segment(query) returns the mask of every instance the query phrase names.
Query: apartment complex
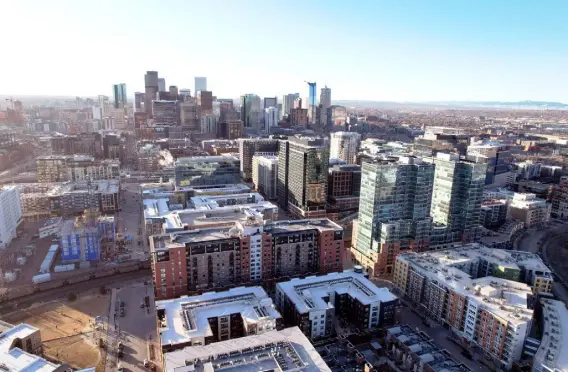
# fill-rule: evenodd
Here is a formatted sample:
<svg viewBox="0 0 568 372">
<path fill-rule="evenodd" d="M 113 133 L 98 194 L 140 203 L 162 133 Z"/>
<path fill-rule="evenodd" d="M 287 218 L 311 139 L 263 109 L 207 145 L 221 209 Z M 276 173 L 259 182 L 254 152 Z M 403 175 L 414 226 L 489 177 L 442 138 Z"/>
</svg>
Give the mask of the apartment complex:
<svg viewBox="0 0 568 372">
<path fill-rule="evenodd" d="M 543 226 L 549 222 L 551 212 L 552 204 L 547 202 L 545 199 L 538 198 L 535 194 L 525 193 L 514 193 L 509 205 L 508 216 L 511 219 L 515 219 L 524 222 L 526 227 L 528 228 L 536 226 Z"/>
<path fill-rule="evenodd" d="M 207 217 L 207 213 L 191 221 L 193 230 L 157 235 L 150 237 L 151 263 L 157 299 L 170 298 L 201 290 L 226 287 L 230 285 L 274 281 L 280 278 L 287 278 L 302 275 L 340 271 L 342 267 L 341 260 L 344 248 L 342 228 L 328 219 L 312 220 L 282 221 L 265 223 L 261 214 L 255 210 L 243 208 L 241 213 L 216 217 Z"/>
<path fill-rule="evenodd" d="M 240 162 L 237 157 L 226 154 L 218 156 L 198 156 L 182 158 L 178 158 L 175 162 L 175 186 L 211 185 L 228 184 L 237 184 L 240 180 Z"/>
<path fill-rule="evenodd" d="M 423 162 L 421 158 L 409 157 L 401 157 L 362 163 L 361 191 L 356 245 L 352 251 L 355 260 L 365 267 L 369 274 L 380 275 L 386 275 L 391 274 L 394 266 L 396 255 L 407 250 L 420 251 L 428 249 L 432 220 L 430 216 L 430 209 L 434 179 L 434 165 Z"/>
<path fill-rule="evenodd" d="M 327 187 L 329 160 L 329 150 L 322 139 L 306 137 L 307 138 L 291 138 L 287 140 L 281 140 L 279 144 L 278 163 L 278 203 L 283 209 L 303 218 L 314 218 L 325 217 L 326 213 Z"/>
<path fill-rule="evenodd" d="M 505 369 L 509 369 L 513 362 L 521 358 L 523 347 L 533 316 L 533 310 L 529 306 L 531 297 L 538 292 L 550 292 L 552 277 L 548 269 L 536 255 L 530 253 L 492 249 L 473 243 L 462 247 L 449 250 L 426 253 L 409 253 L 401 254 L 397 257 L 393 283 L 414 302 L 420 311 L 427 312 L 438 320 L 447 324 L 458 334 L 469 342 L 474 342 Z"/>
<path fill-rule="evenodd" d="M 20 199 L 20 190 L 15 186 L 5 186 L 0 189 L 0 248 L 4 248 L 8 246 L 12 240 L 17 236 L 17 228 L 22 220 L 22 209 Z"/>
<path fill-rule="evenodd" d="M 303 333 L 296 326 L 278 331 L 274 330 L 257 335 L 253 335 L 233 340 L 228 340 L 209 345 L 189 347 L 164 354 L 164 372 L 172 372 L 188 369 L 197 372 L 207 372 L 216 370 L 239 371 L 290 371 L 313 372 L 331 372 L 331 370 Z"/>
<path fill-rule="evenodd" d="M 282 328 L 282 317 L 275 308 L 271 299 L 261 287 L 239 287 L 220 292 L 210 292 L 191 297 L 185 296 L 168 300 L 157 301 L 156 306 L 159 323 L 159 331 L 162 350 L 166 352 L 182 349 L 189 346 L 208 345 L 216 342 L 248 336 L 255 335 Z"/>
<path fill-rule="evenodd" d="M 275 303 L 288 324 L 298 326 L 305 335 L 313 339 L 334 335 L 336 318 L 341 318 L 361 329 L 365 329 L 395 324 L 395 311 L 399 300 L 385 288 L 378 288 L 362 274 L 362 268 L 359 267 L 358 272 L 352 271 L 346 271 L 339 273 L 332 273 L 322 276 L 315 276 L 278 283 L 276 287 Z"/>
<path fill-rule="evenodd" d="M 48 182 L 58 182 L 71 181 L 75 182 L 91 180 L 90 181 L 100 180 L 119 179 L 119 172 L 120 164 L 119 160 L 112 159 L 96 160 L 94 157 L 86 155 L 53 155 L 51 156 L 41 156 L 36 159 L 37 175 L 37 179 L 39 183 Z"/>
<path fill-rule="evenodd" d="M 52 155 L 87 155 L 99 158 L 103 156 L 102 137 L 100 133 L 83 133 L 80 135 L 60 135 L 52 137 L 50 141 L 51 145 Z"/>
<path fill-rule="evenodd" d="M 340 159 L 345 161 L 349 164 L 357 164 L 357 156 L 361 139 L 361 134 L 354 132 L 333 132 L 330 136 L 330 158 L 336 159 Z"/>
<path fill-rule="evenodd" d="M 277 198 L 278 165 L 278 155 L 253 155 L 252 170 L 252 179 L 255 189 L 268 199 L 273 200 Z"/>
<path fill-rule="evenodd" d="M 252 179 L 253 166 L 252 168 L 253 155 L 261 153 L 268 155 L 276 155 L 278 151 L 278 140 L 265 138 L 241 138 L 237 140 L 239 147 L 239 153 L 241 176 L 244 180 L 248 181 Z"/>
</svg>

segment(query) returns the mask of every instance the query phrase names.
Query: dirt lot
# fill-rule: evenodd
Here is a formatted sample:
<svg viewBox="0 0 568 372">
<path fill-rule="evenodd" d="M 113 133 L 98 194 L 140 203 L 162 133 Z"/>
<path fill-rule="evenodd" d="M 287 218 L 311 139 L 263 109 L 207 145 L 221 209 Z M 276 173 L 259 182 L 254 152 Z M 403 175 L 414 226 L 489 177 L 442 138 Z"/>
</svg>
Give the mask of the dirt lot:
<svg viewBox="0 0 568 372">
<path fill-rule="evenodd" d="M 66 300 L 55 301 L 12 313 L 2 319 L 13 324 L 24 322 L 40 328 L 44 353 L 48 356 L 66 363 L 75 368 L 86 368 L 96 366 L 100 358 L 99 348 L 94 345 L 99 336 L 93 333 L 92 324 L 95 316 L 104 316 L 108 314 L 109 295 L 101 295 L 94 292 L 80 294 L 77 300 L 71 302 Z"/>
</svg>

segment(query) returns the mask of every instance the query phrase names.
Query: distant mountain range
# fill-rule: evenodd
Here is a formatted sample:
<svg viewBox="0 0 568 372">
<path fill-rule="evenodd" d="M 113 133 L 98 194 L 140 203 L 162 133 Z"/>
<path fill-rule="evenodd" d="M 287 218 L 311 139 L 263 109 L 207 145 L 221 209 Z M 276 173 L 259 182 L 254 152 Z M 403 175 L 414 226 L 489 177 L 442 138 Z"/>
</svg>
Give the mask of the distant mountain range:
<svg viewBox="0 0 568 372">
<path fill-rule="evenodd" d="M 518 101 L 514 102 L 500 101 L 443 101 L 421 102 L 406 102 L 384 101 L 350 100 L 338 100 L 332 102 L 335 104 L 349 107 L 358 106 L 356 107 L 379 108 L 412 107 L 419 107 L 424 108 L 428 107 L 474 108 L 490 108 L 497 109 L 502 108 L 511 109 L 558 110 L 564 110 L 568 109 L 568 104 L 559 102 L 537 101 Z"/>
</svg>

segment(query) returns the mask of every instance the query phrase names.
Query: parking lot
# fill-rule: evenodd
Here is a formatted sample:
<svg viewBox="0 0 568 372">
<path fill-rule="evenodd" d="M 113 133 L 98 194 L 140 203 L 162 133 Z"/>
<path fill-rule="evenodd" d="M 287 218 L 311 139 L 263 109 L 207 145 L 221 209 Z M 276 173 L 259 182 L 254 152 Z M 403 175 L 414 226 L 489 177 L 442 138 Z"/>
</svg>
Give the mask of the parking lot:
<svg viewBox="0 0 568 372">
<path fill-rule="evenodd" d="M 115 372 L 119 363 L 126 371 L 145 371 L 149 369 L 143 366 L 145 360 L 150 362 L 161 360 L 156 330 L 156 318 L 152 283 L 139 282 L 119 288 L 113 289 L 111 299 L 109 318 L 108 352 L 106 371 Z M 141 307 L 147 294 L 150 307 Z M 123 344 L 122 356 L 118 354 L 119 342 Z M 152 356 L 150 349 L 154 351 Z"/>
</svg>

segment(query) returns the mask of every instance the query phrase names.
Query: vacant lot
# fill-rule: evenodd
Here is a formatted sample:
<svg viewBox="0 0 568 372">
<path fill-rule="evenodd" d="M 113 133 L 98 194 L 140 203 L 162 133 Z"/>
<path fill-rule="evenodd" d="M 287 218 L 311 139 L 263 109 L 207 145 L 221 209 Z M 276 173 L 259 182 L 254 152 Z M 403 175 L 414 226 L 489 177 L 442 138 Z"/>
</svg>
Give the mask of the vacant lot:
<svg viewBox="0 0 568 372">
<path fill-rule="evenodd" d="M 94 317 L 108 315 L 108 308 L 109 296 L 92 293 L 81 293 L 75 301 L 60 300 L 18 311 L 8 316 L 4 320 L 14 324 L 24 322 L 39 328 L 41 332 L 44 353 L 50 357 L 66 363 L 75 368 L 86 368 L 96 366 L 100 358 L 100 353 L 96 343 L 100 334 L 93 332 Z"/>
</svg>

